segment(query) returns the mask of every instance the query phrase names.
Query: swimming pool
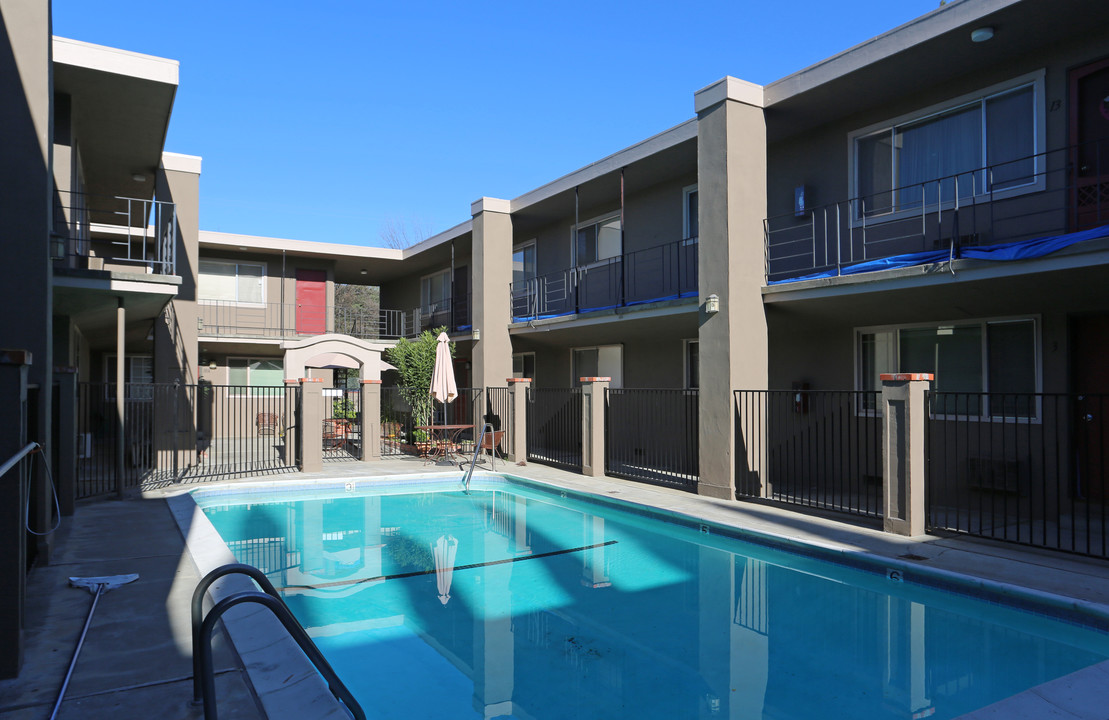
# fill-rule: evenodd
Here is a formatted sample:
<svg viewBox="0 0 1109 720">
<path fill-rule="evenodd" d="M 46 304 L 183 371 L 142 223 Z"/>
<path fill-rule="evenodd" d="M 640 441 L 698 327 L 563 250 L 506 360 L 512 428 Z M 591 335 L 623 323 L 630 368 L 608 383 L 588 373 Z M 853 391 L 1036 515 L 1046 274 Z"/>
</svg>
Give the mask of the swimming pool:
<svg viewBox="0 0 1109 720">
<path fill-rule="evenodd" d="M 470 496 L 458 491 L 458 479 L 363 483 L 313 492 L 199 492 L 193 495 L 239 560 L 261 567 L 285 593 L 287 602 L 371 716 L 415 718 L 784 717 L 951 718 L 1109 657 L 1109 636 L 1071 623 L 920 585 L 727 536 L 725 528 L 650 517 L 641 511 L 541 488 L 533 483 L 488 477 L 476 479 Z"/>
</svg>

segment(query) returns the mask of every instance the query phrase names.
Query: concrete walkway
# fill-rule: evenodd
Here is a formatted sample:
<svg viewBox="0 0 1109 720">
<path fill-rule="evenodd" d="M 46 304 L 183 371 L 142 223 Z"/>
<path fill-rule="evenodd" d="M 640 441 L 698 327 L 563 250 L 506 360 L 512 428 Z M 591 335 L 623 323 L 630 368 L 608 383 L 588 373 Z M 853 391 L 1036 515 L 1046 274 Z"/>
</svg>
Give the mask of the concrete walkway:
<svg viewBox="0 0 1109 720">
<path fill-rule="evenodd" d="M 62 523 L 53 565 L 34 569 L 28 583 L 27 645 L 23 672 L 16 680 L 0 681 L 0 720 L 48 717 L 91 602 L 88 592 L 67 587 L 66 577 L 140 572 L 140 580 L 103 595 L 60 714 L 60 718 L 200 718 L 201 709 L 191 706 L 189 600 L 199 576 L 165 499 L 202 485 L 198 484 L 150 491 L 145 498 L 80 505 L 76 515 Z M 562 487 L 655 507 L 792 541 L 817 545 L 845 555 L 863 554 L 888 559 L 892 563 L 966 574 L 1008 587 L 1059 596 L 1101 618 L 1109 618 L 1109 566 L 1107 562 L 958 537 L 899 538 L 867 527 L 765 505 L 705 499 L 685 492 L 609 478 L 590 478 L 541 465 L 509 465 L 497 469 Z M 1007 705 L 977 712 L 973 717 L 1022 717 L 1105 718 L 1109 704 L 1109 674 L 1101 665 L 1004 701 Z M 217 653 L 219 709 L 223 718 L 262 718 L 254 688 L 245 677 L 237 656 L 222 646 Z M 457 467 L 425 465 L 415 458 L 390 458 L 371 463 L 329 463 L 321 473 L 297 473 L 229 481 L 304 481 L 314 479 L 420 473 L 429 471 L 458 472 Z"/>
</svg>

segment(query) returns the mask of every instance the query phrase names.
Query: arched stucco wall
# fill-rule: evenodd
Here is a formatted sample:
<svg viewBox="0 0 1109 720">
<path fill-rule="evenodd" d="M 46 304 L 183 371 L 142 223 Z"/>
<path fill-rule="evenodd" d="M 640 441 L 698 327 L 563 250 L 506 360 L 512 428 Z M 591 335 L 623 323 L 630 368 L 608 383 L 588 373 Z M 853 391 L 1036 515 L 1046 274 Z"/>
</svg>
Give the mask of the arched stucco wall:
<svg viewBox="0 0 1109 720">
<path fill-rule="evenodd" d="M 381 359 L 381 352 L 387 346 L 370 343 L 348 336 L 333 334 L 328 334 L 281 344 L 284 352 L 284 373 L 286 379 L 298 379 L 306 376 L 306 367 L 319 367 L 319 363 L 347 365 L 343 359 L 348 359 L 352 366 L 360 366 L 360 380 L 380 380 L 382 368 L 386 367 Z"/>
</svg>

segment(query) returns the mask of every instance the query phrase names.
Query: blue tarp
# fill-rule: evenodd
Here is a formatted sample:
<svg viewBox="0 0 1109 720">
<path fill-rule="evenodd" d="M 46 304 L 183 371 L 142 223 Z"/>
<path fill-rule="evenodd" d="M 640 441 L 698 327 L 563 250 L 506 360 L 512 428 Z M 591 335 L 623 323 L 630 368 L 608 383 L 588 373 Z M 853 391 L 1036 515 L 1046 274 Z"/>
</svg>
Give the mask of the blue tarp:
<svg viewBox="0 0 1109 720">
<path fill-rule="evenodd" d="M 957 258 L 1005 261 L 1036 258 L 1048 255 L 1080 242 L 1109 237 L 1109 225 L 1097 228 L 1071 233 L 997 245 L 962 248 L 957 251 Z M 769 281 L 770 285 L 869 272 L 921 265 L 946 262 L 950 259 L 950 251 L 944 250 L 902 254 L 842 267 L 838 273 L 833 269 L 798 277 Z"/>
</svg>

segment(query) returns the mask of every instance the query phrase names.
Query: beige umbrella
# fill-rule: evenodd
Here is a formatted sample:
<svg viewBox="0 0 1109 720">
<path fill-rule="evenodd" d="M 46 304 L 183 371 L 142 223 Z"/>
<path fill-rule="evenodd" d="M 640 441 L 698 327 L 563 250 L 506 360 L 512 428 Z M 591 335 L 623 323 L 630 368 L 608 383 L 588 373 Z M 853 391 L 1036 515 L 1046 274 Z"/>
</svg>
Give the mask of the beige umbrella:
<svg viewBox="0 0 1109 720">
<path fill-rule="evenodd" d="M 440 602 L 445 606 L 449 602 L 450 596 L 449 592 L 452 580 L 454 565 L 458 543 L 457 539 L 450 535 L 440 536 L 433 547 L 436 575 L 436 582 Z"/>
<path fill-rule="evenodd" d="M 430 395 L 444 405 L 453 401 L 458 395 L 452 360 L 450 355 L 449 338 L 445 332 L 441 332 L 437 339 L 438 345 L 436 351 L 436 357 L 431 380 Z"/>
</svg>

